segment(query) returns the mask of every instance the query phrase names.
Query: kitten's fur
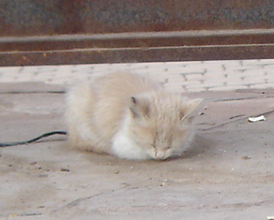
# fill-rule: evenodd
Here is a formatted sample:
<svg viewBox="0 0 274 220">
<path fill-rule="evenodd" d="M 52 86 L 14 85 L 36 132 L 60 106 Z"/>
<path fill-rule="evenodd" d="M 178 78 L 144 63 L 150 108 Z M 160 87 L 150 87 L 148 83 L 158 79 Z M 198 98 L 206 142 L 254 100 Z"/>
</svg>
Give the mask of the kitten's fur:
<svg viewBox="0 0 274 220">
<path fill-rule="evenodd" d="M 113 73 L 95 79 L 91 85 L 83 83 L 75 86 L 68 92 L 67 99 L 67 106 L 65 115 L 68 126 L 69 140 L 72 146 L 78 147 L 100 153 L 106 153 L 115 155 L 121 158 L 142 160 L 143 159 L 150 159 L 163 160 L 173 155 L 177 152 L 182 152 L 192 137 L 191 114 L 200 103 L 202 99 L 197 99 L 191 100 L 178 94 L 167 93 L 162 87 L 145 77 L 127 73 Z"/>
</svg>

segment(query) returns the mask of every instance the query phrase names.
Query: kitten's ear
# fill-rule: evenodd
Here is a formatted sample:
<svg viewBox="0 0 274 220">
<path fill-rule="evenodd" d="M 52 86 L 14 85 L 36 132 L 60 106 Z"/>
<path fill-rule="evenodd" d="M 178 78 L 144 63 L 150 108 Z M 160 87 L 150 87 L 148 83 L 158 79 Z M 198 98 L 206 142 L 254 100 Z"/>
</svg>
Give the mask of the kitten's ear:
<svg viewBox="0 0 274 220">
<path fill-rule="evenodd" d="M 180 120 L 182 121 L 187 117 L 200 105 L 203 100 L 203 99 L 198 98 L 198 99 L 187 100 L 183 100 L 183 104 L 180 114 Z"/>
<path fill-rule="evenodd" d="M 149 117 L 150 111 L 150 103 L 148 99 L 145 98 L 147 97 L 139 97 L 133 96 L 131 97 L 130 110 L 132 114 L 133 118 L 148 117 Z"/>
</svg>

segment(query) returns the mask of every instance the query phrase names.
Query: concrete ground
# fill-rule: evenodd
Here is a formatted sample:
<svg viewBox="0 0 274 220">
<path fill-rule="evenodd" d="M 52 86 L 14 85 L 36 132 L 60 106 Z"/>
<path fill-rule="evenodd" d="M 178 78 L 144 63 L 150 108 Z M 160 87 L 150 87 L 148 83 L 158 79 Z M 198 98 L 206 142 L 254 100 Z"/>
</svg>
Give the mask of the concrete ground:
<svg viewBox="0 0 274 220">
<path fill-rule="evenodd" d="M 62 118 L 65 87 L 77 78 L 88 79 L 106 72 L 124 69 L 143 74 L 148 74 L 165 85 L 168 89 L 185 93 L 191 97 L 201 97 L 205 99 L 203 106 L 197 113 L 196 124 L 197 134 L 194 142 L 182 158 L 164 161 L 128 161 L 105 155 L 100 155 L 67 148 L 64 136 L 54 136 L 32 144 L 5 148 L 0 149 L 0 219 L 153 219 L 187 219 L 191 220 L 218 219 L 266 219 L 270 216 L 274 216 L 274 149 L 273 145 L 274 135 L 274 89 L 274 60 L 250 60 L 246 61 L 220 61 L 141 64 L 116 64 L 72 66 L 22 67 L 0 68 L 0 142 L 18 141 L 30 139 L 42 133 L 54 130 L 66 130 Z M 251 123 L 247 121 L 248 116 L 265 115 L 266 121 Z"/>
</svg>

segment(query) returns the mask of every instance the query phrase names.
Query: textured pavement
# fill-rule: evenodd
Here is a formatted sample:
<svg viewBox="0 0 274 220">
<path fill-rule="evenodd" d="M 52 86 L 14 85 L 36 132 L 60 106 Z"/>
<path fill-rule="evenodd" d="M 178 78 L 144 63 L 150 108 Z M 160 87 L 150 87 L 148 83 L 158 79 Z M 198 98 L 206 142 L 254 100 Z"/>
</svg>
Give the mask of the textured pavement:
<svg viewBox="0 0 274 220">
<path fill-rule="evenodd" d="M 64 136 L 54 136 L 32 144 L 5 148 L 0 149 L 0 220 L 34 220 L 71 219 L 76 220 L 99 219 L 125 219 L 140 220 L 149 219 L 202 220 L 239 219 L 243 220 L 258 219 L 267 219 L 267 216 L 274 216 L 274 171 L 273 166 L 274 112 L 274 60 L 251 60 L 247 61 L 190 62 L 168 63 L 114 64 L 67 66 L 14 67 L 0 68 L 0 142 L 18 141 L 27 140 L 46 132 L 54 130 L 65 130 L 62 114 L 64 110 L 64 88 L 80 78 L 88 79 L 106 72 L 126 70 L 142 74 L 149 74 L 168 88 L 179 92 L 186 91 L 188 96 L 205 98 L 204 104 L 197 113 L 196 123 L 197 135 L 193 144 L 185 153 L 182 158 L 164 161 L 130 161 L 118 159 L 111 156 L 70 149 L 66 145 Z M 246 118 L 264 114 L 267 121 L 255 123 L 249 123 Z"/>
<path fill-rule="evenodd" d="M 135 73 L 146 74 L 150 75 L 158 81 L 164 83 L 166 87 L 176 91 L 183 92 L 212 91 L 228 91 L 238 89 L 253 89 L 272 88 L 274 85 L 274 59 L 266 60 L 248 60 L 216 61 L 177 62 L 157 63 L 141 63 L 119 64 L 105 64 L 83 65 L 49 66 L 19 67 L 0 67 L 0 83 L 15 82 L 44 82 L 52 84 L 70 84 L 76 80 L 88 80 L 103 73 L 119 71 L 130 71 Z"/>
<path fill-rule="evenodd" d="M 273 128 L 274 90 L 263 93 L 258 91 L 225 92 L 204 92 L 190 95 L 197 97 L 202 97 L 206 99 L 206 107 L 196 119 L 197 136 L 193 145 L 186 152 L 182 158 L 165 161 L 130 161 L 118 159 L 111 156 L 70 149 L 66 146 L 65 137 L 55 136 L 29 145 L 10 147 L 0 149 L 0 220 L 34 220 L 71 219 L 76 220 L 99 219 L 123 219 L 142 220 L 147 219 L 202 220 L 239 219 L 243 220 L 262 219 L 274 215 L 274 181 L 273 158 L 274 153 L 273 142 L 274 135 Z M 15 141 L 26 140 L 45 132 L 65 129 L 62 119 L 62 114 L 64 99 L 64 93 L 45 93 L 39 83 L 36 88 L 32 85 L 32 93 L 0 93 L 0 141 Z M 264 114 L 267 120 L 262 122 L 254 123 L 247 122 L 247 117 Z"/>
</svg>

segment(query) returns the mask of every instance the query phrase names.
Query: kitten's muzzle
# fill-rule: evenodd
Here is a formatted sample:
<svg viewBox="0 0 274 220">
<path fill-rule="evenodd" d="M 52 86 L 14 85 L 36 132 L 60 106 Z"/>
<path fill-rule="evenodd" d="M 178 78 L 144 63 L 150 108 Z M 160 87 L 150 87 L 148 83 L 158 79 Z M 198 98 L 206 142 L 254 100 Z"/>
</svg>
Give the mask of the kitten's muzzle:
<svg viewBox="0 0 274 220">
<path fill-rule="evenodd" d="M 155 159 L 158 160 L 164 160 L 168 157 L 166 157 L 166 152 L 165 151 L 157 150 L 155 153 Z"/>
</svg>

